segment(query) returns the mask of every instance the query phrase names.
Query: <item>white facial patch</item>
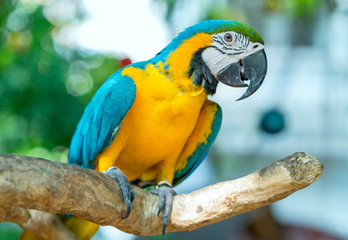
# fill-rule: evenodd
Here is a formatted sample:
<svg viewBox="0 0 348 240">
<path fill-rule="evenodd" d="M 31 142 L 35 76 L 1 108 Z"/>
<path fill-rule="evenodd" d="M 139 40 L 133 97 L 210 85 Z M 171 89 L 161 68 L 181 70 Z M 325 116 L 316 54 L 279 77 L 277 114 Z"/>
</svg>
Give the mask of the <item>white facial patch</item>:
<svg viewBox="0 0 348 240">
<path fill-rule="evenodd" d="M 235 62 L 239 62 L 243 58 L 247 56 L 263 49 L 264 48 L 263 44 L 256 42 L 257 43 L 250 42 L 248 38 L 241 34 L 231 31 L 226 32 L 222 32 L 217 34 L 212 35 L 214 41 L 211 46 L 205 49 L 202 54 L 202 58 L 209 68 L 213 76 L 216 77 L 219 72 L 226 67 Z"/>
</svg>

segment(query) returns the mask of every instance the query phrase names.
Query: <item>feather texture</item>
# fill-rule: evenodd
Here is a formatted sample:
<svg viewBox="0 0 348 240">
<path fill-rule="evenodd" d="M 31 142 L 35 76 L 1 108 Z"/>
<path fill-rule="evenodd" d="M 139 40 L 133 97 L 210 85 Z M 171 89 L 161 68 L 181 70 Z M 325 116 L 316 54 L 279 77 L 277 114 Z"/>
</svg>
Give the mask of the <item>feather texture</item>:
<svg viewBox="0 0 348 240">
<path fill-rule="evenodd" d="M 121 71 L 118 71 L 109 78 L 98 90 L 91 101 L 87 106 L 78 124 L 72 139 L 69 154 L 69 163 L 79 165 L 88 168 L 95 168 L 95 157 L 110 144 L 116 136 L 123 119 L 134 102 L 136 94 L 136 87 L 133 81 L 130 77 L 121 75 Z"/>
</svg>

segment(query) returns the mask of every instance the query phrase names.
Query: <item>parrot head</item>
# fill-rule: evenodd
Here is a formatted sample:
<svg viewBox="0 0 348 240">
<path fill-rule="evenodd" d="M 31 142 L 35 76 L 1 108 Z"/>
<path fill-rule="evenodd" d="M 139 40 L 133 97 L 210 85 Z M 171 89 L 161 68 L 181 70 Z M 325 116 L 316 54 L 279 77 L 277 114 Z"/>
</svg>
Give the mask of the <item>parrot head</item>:
<svg viewBox="0 0 348 240">
<path fill-rule="evenodd" d="M 267 70 L 267 61 L 264 49 L 264 41 L 258 33 L 248 25 L 233 21 L 217 20 L 207 20 L 190 27 L 178 35 L 167 47 L 157 54 L 154 60 L 164 61 L 169 71 L 176 72 L 184 71 L 195 86 L 203 86 L 204 90 L 209 94 L 215 93 L 218 82 L 234 87 L 247 87 L 246 91 L 238 100 L 245 99 L 254 93 L 261 85 L 265 77 Z"/>
</svg>

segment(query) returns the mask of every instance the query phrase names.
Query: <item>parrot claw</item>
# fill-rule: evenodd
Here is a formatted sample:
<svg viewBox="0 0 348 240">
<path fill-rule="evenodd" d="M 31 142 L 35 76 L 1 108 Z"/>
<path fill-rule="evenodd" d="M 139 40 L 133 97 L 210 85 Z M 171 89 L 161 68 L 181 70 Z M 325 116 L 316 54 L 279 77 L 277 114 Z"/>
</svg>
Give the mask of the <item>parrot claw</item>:
<svg viewBox="0 0 348 240">
<path fill-rule="evenodd" d="M 165 181 L 157 185 L 156 189 L 152 189 L 148 191 L 159 196 L 159 200 L 158 209 L 157 215 L 159 216 L 160 213 L 163 209 L 163 215 L 162 220 L 163 226 L 162 233 L 164 236 L 166 227 L 170 219 L 171 209 L 172 211 L 173 198 L 177 193 L 173 190 L 172 186 L 167 182 Z"/>
<path fill-rule="evenodd" d="M 126 214 L 121 218 L 123 219 L 127 218 L 129 216 L 131 209 L 131 203 L 134 199 L 135 195 L 133 188 L 128 180 L 126 176 L 119 168 L 115 167 L 111 167 L 106 171 L 104 173 L 113 178 L 119 183 L 120 189 L 122 193 L 124 204 L 126 205 L 127 209 Z"/>
</svg>

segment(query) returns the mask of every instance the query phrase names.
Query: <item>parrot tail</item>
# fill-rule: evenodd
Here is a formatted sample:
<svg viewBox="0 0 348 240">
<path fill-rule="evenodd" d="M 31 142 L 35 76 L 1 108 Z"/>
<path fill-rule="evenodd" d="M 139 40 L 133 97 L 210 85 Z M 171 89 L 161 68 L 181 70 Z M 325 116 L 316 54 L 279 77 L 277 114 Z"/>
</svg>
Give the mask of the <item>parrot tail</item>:
<svg viewBox="0 0 348 240">
<path fill-rule="evenodd" d="M 24 230 L 24 231 L 19 239 L 20 240 L 41 240 L 43 239 L 38 237 L 33 233 L 32 233 L 26 230 Z"/>
<path fill-rule="evenodd" d="M 62 220 L 65 226 L 80 240 L 90 240 L 97 231 L 99 227 L 100 226 L 96 224 L 81 218 L 79 218 L 71 215 L 69 216 L 64 216 L 63 215 Z M 26 230 L 21 234 L 20 240 L 45 240 L 30 232 Z"/>
</svg>

